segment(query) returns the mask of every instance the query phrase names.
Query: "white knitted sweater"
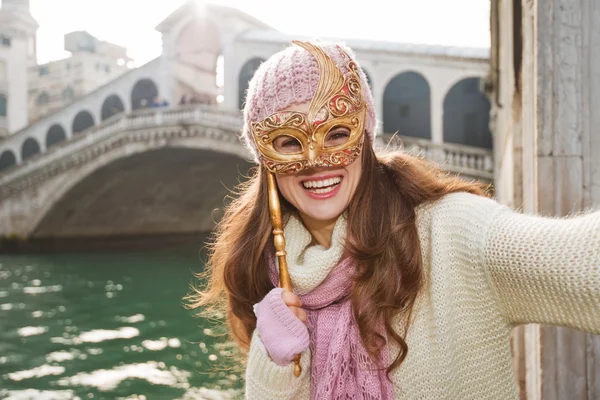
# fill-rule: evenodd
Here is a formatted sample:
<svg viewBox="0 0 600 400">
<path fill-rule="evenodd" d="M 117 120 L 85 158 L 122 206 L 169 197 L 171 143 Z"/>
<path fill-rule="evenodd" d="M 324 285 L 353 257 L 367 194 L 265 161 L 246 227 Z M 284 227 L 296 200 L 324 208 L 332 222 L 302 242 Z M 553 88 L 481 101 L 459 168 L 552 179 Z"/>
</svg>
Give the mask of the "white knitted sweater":
<svg viewBox="0 0 600 400">
<path fill-rule="evenodd" d="M 517 395 L 511 361 L 509 338 L 512 327 L 519 324 L 534 323 L 561 325 L 600 334 L 600 212 L 569 219 L 553 219 L 519 214 L 489 199 L 469 194 L 460 193 L 446 196 L 437 202 L 419 207 L 417 214 L 417 223 L 422 249 L 425 285 L 415 304 L 413 321 L 406 338 L 409 350 L 407 358 L 391 375 L 396 399 L 516 399 Z M 303 373 L 299 378 L 293 377 L 293 365 L 281 367 L 271 361 L 256 332 L 249 352 L 246 376 L 246 399 L 310 399 L 310 353 L 308 349 L 302 356 Z M 291 219 L 285 229 L 289 263 L 294 285 L 306 292 L 318 285 L 340 258 L 346 223 L 341 217 L 334 230 L 334 238 L 331 249 L 310 245 L 310 235 L 298 221 Z M 403 332 L 402 324 L 397 323 L 398 332 Z"/>
</svg>

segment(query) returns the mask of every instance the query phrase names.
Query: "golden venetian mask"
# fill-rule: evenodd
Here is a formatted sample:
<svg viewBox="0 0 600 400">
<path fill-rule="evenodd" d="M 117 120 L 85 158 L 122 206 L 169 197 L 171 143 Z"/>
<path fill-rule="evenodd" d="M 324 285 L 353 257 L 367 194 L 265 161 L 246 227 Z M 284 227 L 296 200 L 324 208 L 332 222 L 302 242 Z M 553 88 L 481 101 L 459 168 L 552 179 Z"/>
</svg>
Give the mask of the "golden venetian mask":
<svg viewBox="0 0 600 400">
<path fill-rule="evenodd" d="M 282 111 L 274 113 L 261 121 L 251 124 L 251 130 L 263 163 L 269 171 L 280 174 L 289 173 L 296 173 L 304 169 L 314 167 L 342 167 L 351 164 L 360 154 L 362 148 L 366 115 L 366 105 L 363 99 L 358 66 L 338 45 L 338 49 L 347 63 L 347 72 L 346 77 L 325 51 L 318 46 L 307 42 L 294 41 L 293 43 L 302 47 L 312 54 L 317 60 L 320 75 L 317 90 L 310 103 L 308 113 L 292 111 Z M 281 136 L 296 141 L 297 145 L 294 151 L 282 151 L 274 146 L 274 142 Z M 342 129 L 346 134 L 344 140 L 333 141 L 329 138 Z"/>
</svg>

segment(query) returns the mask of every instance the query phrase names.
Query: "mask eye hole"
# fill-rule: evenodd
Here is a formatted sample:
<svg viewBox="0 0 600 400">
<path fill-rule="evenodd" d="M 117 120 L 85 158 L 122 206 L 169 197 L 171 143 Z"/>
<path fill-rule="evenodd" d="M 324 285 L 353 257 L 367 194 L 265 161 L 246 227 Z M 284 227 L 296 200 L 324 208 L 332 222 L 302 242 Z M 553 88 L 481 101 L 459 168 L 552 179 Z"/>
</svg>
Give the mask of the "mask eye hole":
<svg viewBox="0 0 600 400">
<path fill-rule="evenodd" d="M 333 127 L 327 135 L 325 142 L 325 147 L 334 147 L 339 146 L 345 144 L 349 140 L 350 136 L 350 129 L 343 127 Z"/>
<path fill-rule="evenodd" d="M 273 146 L 276 151 L 283 154 L 290 154 L 302 152 L 302 145 L 299 140 L 293 137 L 286 135 L 282 135 L 278 137 L 273 141 Z"/>
</svg>

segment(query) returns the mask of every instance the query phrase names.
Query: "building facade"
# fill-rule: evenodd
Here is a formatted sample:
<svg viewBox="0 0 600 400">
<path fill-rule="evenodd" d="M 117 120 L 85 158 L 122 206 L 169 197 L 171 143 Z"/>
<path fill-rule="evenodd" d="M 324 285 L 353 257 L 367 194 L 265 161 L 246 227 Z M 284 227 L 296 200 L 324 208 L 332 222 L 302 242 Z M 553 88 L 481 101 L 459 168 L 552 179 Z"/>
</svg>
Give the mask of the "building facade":
<svg viewBox="0 0 600 400">
<path fill-rule="evenodd" d="M 127 55 L 125 48 L 109 43 L 101 41 L 84 31 L 72 32 L 65 35 L 65 50 L 71 51 L 71 57 L 43 64 L 28 67 L 28 80 L 29 84 L 28 93 L 29 123 L 32 123 L 43 116 L 54 113 L 70 103 L 101 86 L 115 79 L 130 69 L 132 61 Z M 114 113 L 121 112 L 118 107 L 108 111 Z"/>
<path fill-rule="evenodd" d="M 70 57 L 40 65 L 36 60 L 36 35 L 38 24 L 31 15 L 29 7 L 29 0 L 4 0 L 0 9 L 0 138 L 5 137 L 23 128 L 44 116 L 54 113 L 99 87 L 115 79 L 130 69 L 132 60 L 127 56 L 125 48 L 99 40 L 86 32 L 73 32 L 65 35 L 64 49 L 72 53 Z M 118 108 L 113 108 L 110 112 L 118 112 Z"/>
<path fill-rule="evenodd" d="M 28 122 L 28 67 L 36 64 L 36 34 L 38 25 L 29 12 L 29 0 L 4 0 L 0 9 L 0 138 L 5 137 L 27 126 Z"/>
</svg>

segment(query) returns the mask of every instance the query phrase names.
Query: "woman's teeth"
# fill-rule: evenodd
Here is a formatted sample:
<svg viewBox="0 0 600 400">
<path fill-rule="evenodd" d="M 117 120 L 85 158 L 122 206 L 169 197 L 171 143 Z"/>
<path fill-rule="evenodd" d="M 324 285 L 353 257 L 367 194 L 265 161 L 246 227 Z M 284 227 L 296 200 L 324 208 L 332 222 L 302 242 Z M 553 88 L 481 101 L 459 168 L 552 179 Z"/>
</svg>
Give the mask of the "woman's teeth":
<svg viewBox="0 0 600 400">
<path fill-rule="evenodd" d="M 323 180 L 317 180 L 307 181 L 301 182 L 304 188 L 311 191 L 315 193 L 326 193 L 332 191 L 341 181 L 341 177 L 336 177 Z"/>
</svg>

